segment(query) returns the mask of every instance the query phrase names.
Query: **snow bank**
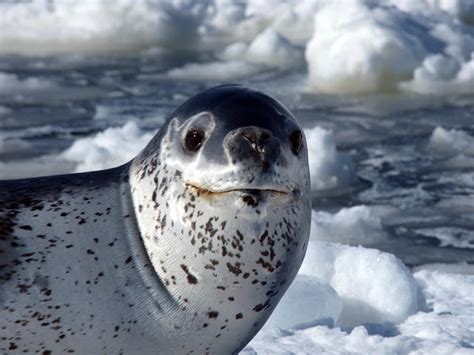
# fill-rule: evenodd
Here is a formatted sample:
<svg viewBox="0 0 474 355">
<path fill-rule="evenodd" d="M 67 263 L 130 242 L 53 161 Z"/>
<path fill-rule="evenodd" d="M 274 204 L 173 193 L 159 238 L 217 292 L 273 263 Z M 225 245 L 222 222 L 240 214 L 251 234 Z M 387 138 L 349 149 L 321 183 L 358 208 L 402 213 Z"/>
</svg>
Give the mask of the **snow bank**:
<svg viewBox="0 0 474 355">
<path fill-rule="evenodd" d="M 463 62 L 448 56 L 437 54 L 429 55 L 423 62 L 421 66 L 415 69 L 412 80 L 400 83 L 400 88 L 406 91 L 427 94 L 441 94 L 445 93 L 458 94 L 473 94 L 474 90 L 474 52 L 470 60 Z"/>
<path fill-rule="evenodd" d="M 341 300 L 336 291 L 326 283 L 322 283 L 318 278 L 310 275 L 298 274 L 288 290 L 282 298 L 276 309 L 266 324 L 267 327 L 280 328 L 301 328 L 319 324 L 332 325 L 338 320 L 342 310 L 343 305 Z"/>
<path fill-rule="evenodd" d="M 93 137 L 88 137 L 76 140 L 73 145 L 61 154 L 61 158 L 73 162 L 77 164 L 75 171 L 78 172 L 94 170 L 99 170 L 114 167 L 125 163 L 134 158 L 139 151 L 152 139 L 154 133 L 146 133 L 139 129 L 136 123 L 132 121 L 121 127 L 115 128 L 109 128 Z"/>
<path fill-rule="evenodd" d="M 374 208 L 362 205 L 349 208 L 344 208 L 334 214 L 329 213 L 322 211 L 317 212 L 313 210 L 312 215 L 310 239 L 323 241 L 334 242 L 356 246 L 358 245 L 367 246 L 376 244 L 385 240 L 387 236 L 383 229 L 380 216 L 376 213 Z"/>
<path fill-rule="evenodd" d="M 293 67 L 303 63 L 303 57 L 300 49 L 293 45 L 281 35 L 271 28 L 268 28 L 254 39 L 249 46 L 246 54 L 246 58 L 249 62 L 264 65 L 271 67 L 276 67 L 280 69 L 285 69 Z"/>
<path fill-rule="evenodd" d="M 409 316 L 417 311 L 419 302 L 416 283 L 408 269 L 393 255 L 376 250 L 322 242 L 311 241 L 304 261 L 298 275 L 272 316 L 267 327 L 290 328 L 300 328 L 318 324 L 334 323 L 340 326 L 354 326 L 373 323 L 380 324 L 391 323 L 396 324 L 402 322 Z"/>
<path fill-rule="evenodd" d="M 45 55 L 61 53 L 102 54 L 137 52 L 155 46 L 176 50 L 190 46 L 196 34 L 196 24 L 189 20 L 193 16 L 180 13 L 170 4 L 157 2 L 154 4 L 145 0 L 93 1 L 78 2 L 34 0 L 30 2 L 8 2 L 0 7 L 2 15 L 0 19 L 1 37 L 1 53 L 16 53 L 28 55 Z M 188 6 L 190 13 L 195 9 Z"/>
<path fill-rule="evenodd" d="M 416 284 L 409 270 L 393 255 L 376 250 L 321 242 L 311 242 L 309 246 L 305 260 L 300 270 L 301 274 L 313 276 L 333 287 L 343 302 L 343 309 L 338 324 L 355 326 L 366 323 L 398 323 L 417 310 L 418 304 Z"/>
<path fill-rule="evenodd" d="M 308 42 L 305 52 L 309 74 L 309 86 L 312 90 L 333 93 L 391 91 L 398 89 L 421 93 L 474 93 L 474 60 L 472 56 L 474 49 L 474 33 L 468 24 L 472 16 L 472 5 L 464 1 L 439 2 L 431 1 L 404 1 L 388 0 L 377 3 L 363 0 L 350 0 L 342 2 L 330 2 L 315 14 L 313 38 Z M 453 12 L 458 18 L 452 17 Z"/>
<path fill-rule="evenodd" d="M 97 1 L 76 2 L 34 0 L 26 2 L 22 1 L 0 3 L 1 53 L 14 53 L 26 55 L 47 55 L 61 53 L 147 55 L 159 59 L 162 54 L 190 53 L 190 63 L 169 73 L 174 78 L 227 80 L 253 75 L 255 71 L 308 69 L 308 89 L 316 92 L 353 93 L 401 90 L 425 94 L 442 93 L 472 94 L 474 85 L 474 6 L 470 0 L 401 0 L 349 0 L 345 1 L 305 0 L 282 0 L 267 2 L 256 0 L 233 2 L 222 0 L 211 0 L 204 2 L 143 0 Z M 213 75 L 216 67 L 220 75 Z"/>
<path fill-rule="evenodd" d="M 427 302 L 428 307 L 426 311 L 415 313 L 399 324 L 393 327 L 359 326 L 345 330 L 338 327 L 314 326 L 299 330 L 292 330 L 276 331 L 266 325 L 241 354 L 254 355 L 296 353 L 301 354 L 332 353 L 336 354 L 345 353 L 372 353 L 389 354 L 428 353 L 439 354 L 443 353 L 470 354 L 474 345 L 472 330 L 474 326 L 474 311 L 472 305 L 472 296 L 474 292 L 474 275 L 464 275 L 450 274 L 433 271 L 423 270 L 415 273 L 414 277 L 417 285 Z M 371 267 L 376 268 L 380 266 L 376 264 Z M 377 283 L 379 279 L 374 279 L 373 283 Z"/>
<path fill-rule="evenodd" d="M 357 177 L 355 173 L 355 169 L 351 159 L 348 154 L 337 151 L 333 133 L 320 127 L 316 127 L 312 129 L 305 130 L 305 134 L 308 147 L 309 161 L 309 166 L 311 177 L 311 181 L 312 189 L 317 190 L 323 190 L 341 188 L 346 187 L 357 182 Z"/>
<path fill-rule="evenodd" d="M 370 92 L 387 89 L 392 89 L 394 84 L 401 80 L 410 78 L 412 72 L 420 63 L 425 54 L 425 49 L 420 39 L 421 31 L 415 27 L 410 27 L 406 17 L 399 12 L 391 9 L 380 7 L 371 8 L 364 1 L 331 2 L 315 15 L 313 37 L 309 42 L 306 49 L 306 57 L 309 68 L 309 83 L 312 88 L 318 91 L 331 92 Z"/>
<path fill-rule="evenodd" d="M 217 56 L 221 60 L 201 63 L 188 63 L 181 67 L 172 69 L 168 71 L 167 75 L 173 78 L 192 80 L 220 80 L 222 81 L 250 76 L 269 68 L 278 69 L 283 71 L 300 65 L 304 65 L 304 61 L 301 48 L 295 46 L 271 28 L 269 28 L 259 34 L 251 43 L 239 42 L 233 43 L 224 48 Z"/>
</svg>

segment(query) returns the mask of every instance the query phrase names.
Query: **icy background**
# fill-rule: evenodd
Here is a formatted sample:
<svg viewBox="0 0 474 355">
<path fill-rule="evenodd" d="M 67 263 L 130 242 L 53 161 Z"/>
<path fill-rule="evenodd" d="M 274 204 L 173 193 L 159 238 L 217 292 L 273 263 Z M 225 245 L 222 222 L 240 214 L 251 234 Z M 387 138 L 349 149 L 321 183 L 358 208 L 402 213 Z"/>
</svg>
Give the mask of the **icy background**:
<svg viewBox="0 0 474 355">
<path fill-rule="evenodd" d="M 311 240 L 307 256 L 296 280 L 264 328 L 246 348 L 242 354 L 389 353 L 473 354 L 474 350 L 474 0 L 337 0 L 160 1 L 130 0 L 106 1 L 0 1 L 0 178 L 5 179 L 101 169 L 128 162 L 148 142 L 170 112 L 191 95 L 214 85 L 232 82 L 256 87 L 280 99 L 295 113 L 305 131 L 310 156 L 313 202 Z"/>
</svg>

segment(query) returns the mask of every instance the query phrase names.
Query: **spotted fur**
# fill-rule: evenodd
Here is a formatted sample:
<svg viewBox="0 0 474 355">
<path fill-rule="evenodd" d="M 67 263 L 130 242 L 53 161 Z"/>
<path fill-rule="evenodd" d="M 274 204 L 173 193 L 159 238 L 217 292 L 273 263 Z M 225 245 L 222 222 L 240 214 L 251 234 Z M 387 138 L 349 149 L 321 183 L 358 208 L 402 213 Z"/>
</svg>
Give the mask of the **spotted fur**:
<svg viewBox="0 0 474 355">
<path fill-rule="evenodd" d="M 274 100 L 258 92 L 237 86 L 223 86 L 201 93 L 178 108 L 143 152 L 128 165 L 105 171 L 45 178 L 0 182 L 0 352 L 17 351 L 72 353 L 175 354 L 235 354 L 246 345 L 262 326 L 295 276 L 304 256 L 309 232 L 310 216 L 309 181 L 306 148 L 297 153 L 287 138 L 298 126 L 292 115 Z M 206 139 L 198 151 L 187 151 L 183 139 L 190 128 L 203 131 Z"/>
</svg>

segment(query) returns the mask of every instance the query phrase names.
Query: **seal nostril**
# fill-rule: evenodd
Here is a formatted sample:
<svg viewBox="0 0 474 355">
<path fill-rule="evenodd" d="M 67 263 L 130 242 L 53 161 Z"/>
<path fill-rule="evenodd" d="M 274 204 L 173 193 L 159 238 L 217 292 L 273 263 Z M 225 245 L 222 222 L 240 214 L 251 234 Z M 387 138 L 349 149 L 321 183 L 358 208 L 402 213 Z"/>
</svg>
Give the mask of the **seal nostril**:
<svg viewBox="0 0 474 355">
<path fill-rule="evenodd" d="M 271 138 L 271 134 L 268 132 L 256 129 L 250 131 L 244 132 L 242 133 L 242 137 L 249 142 L 253 150 L 261 153 L 265 153 L 266 147 L 269 143 Z"/>
</svg>

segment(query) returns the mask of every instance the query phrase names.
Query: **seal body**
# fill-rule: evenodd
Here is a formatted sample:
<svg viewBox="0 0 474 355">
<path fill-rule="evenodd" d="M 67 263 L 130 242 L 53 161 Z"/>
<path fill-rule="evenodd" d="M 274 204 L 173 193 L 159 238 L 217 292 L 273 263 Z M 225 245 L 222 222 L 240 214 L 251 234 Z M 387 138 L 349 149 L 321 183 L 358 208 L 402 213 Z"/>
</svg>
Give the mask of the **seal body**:
<svg viewBox="0 0 474 355">
<path fill-rule="evenodd" d="M 0 258 L 1 350 L 16 349 L 85 353 L 198 354 L 231 354 L 240 351 L 260 329 L 295 276 L 304 256 L 308 240 L 311 215 L 306 143 L 294 117 L 279 103 L 260 92 L 233 85 L 214 88 L 193 97 L 176 110 L 145 149 L 130 163 L 118 168 L 98 172 L 4 182 L 0 183 Z"/>
</svg>

